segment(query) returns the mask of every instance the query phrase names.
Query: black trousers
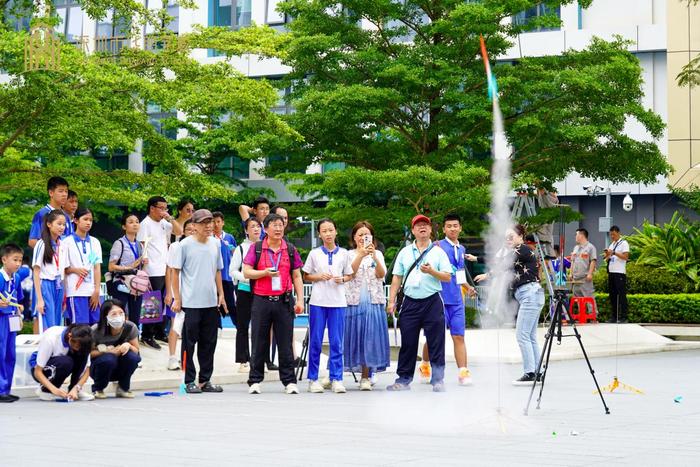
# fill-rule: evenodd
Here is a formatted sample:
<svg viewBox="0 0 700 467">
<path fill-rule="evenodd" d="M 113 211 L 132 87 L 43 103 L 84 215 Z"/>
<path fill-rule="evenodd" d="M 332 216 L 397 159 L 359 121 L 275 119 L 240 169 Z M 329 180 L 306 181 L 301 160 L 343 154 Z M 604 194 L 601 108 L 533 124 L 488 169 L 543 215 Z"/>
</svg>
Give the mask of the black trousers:
<svg viewBox="0 0 700 467">
<path fill-rule="evenodd" d="M 253 296 L 251 292 L 238 290 L 236 294 L 237 301 L 236 304 L 236 344 L 235 363 L 246 363 L 250 361 L 249 334 L 249 327 L 251 319 L 251 311 Z"/>
<path fill-rule="evenodd" d="M 218 330 L 220 319 L 217 307 L 210 308 L 183 308 L 185 315 L 184 327 L 186 331 L 183 335 L 186 354 L 186 363 L 185 384 L 193 383 L 196 376 L 196 370 L 193 357 L 196 345 L 199 368 L 199 383 L 204 383 L 210 380 L 213 373 L 214 357 L 218 336 Z"/>
<path fill-rule="evenodd" d="M 162 322 L 145 324 L 142 327 L 142 339 L 153 338 L 157 338 L 162 339 L 166 337 L 165 329 L 166 325 L 166 317 L 164 317 Z M 165 276 L 149 277 L 152 291 L 161 291 L 162 298 L 165 299 Z"/>
<path fill-rule="evenodd" d="M 122 302 L 126 308 L 128 319 L 138 327 L 140 322 L 140 315 L 142 300 L 142 296 L 135 296 L 129 293 L 119 291 L 115 291 L 115 292 L 112 296 Z"/>
<path fill-rule="evenodd" d="M 233 325 L 236 326 L 237 321 L 236 317 L 236 313 L 237 309 L 236 305 L 235 288 L 233 282 L 229 281 L 222 281 L 222 283 L 225 301 L 228 311 L 228 315 Z"/>
<path fill-rule="evenodd" d="M 282 301 L 270 301 L 267 296 L 254 295 L 251 311 L 251 328 L 252 346 L 251 365 L 248 383 L 250 385 L 262 382 L 264 378 L 264 366 L 269 354 L 270 340 L 270 329 L 274 329 L 279 351 L 279 373 L 282 384 L 285 386 L 291 383 L 296 383 L 292 350 L 294 313 L 289 304 Z"/>
<path fill-rule="evenodd" d="M 122 390 L 126 391 L 130 391 L 130 381 L 133 374 L 136 370 L 141 359 L 140 355 L 130 350 L 124 355 L 117 356 L 111 353 L 105 353 L 92 360 L 90 370 L 91 376 L 94 382 L 92 386 L 93 392 L 98 391 L 103 391 L 111 381 L 117 381 Z"/>
<path fill-rule="evenodd" d="M 79 354 L 69 352 L 67 355 L 50 357 L 43 370 L 44 376 L 55 386 L 60 388 L 68 376 L 70 376 L 69 390 L 75 386 L 84 372 L 89 353 Z M 44 386 L 41 386 L 42 391 L 49 392 Z M 33 372 L 32 375 L 35 381 L 39 382 Z"/>
<path fill-rule="evenodd" d="M 620 273 L 609 273 L 608 275 L 609 295 L 611 307 L 611 321 L 626 320 L 628 313 L 628 304 L 626 294 L 626 274 Z"/>
</svg>

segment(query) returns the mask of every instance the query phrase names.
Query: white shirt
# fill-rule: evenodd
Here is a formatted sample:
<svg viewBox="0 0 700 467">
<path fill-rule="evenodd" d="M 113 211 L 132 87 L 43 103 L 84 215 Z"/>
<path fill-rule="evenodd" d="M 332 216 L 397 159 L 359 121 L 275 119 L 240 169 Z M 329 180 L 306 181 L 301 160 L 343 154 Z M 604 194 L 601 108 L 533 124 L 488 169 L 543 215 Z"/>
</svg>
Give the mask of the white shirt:
<svg viewBox="0 0 700 467">
<path fill-rule="evenodd" d="M 144 268 L 145 272 L 151 277 L 156 277 L 165 276 L 168 247 L 170 236 L 172 232 L 172 225 L 164 219 L 157 222 L 147 215 L 141 222 L 137 236 L 137 240 L 142 243 L 145 243 L 146 239 L 150 237 L 147 250 L 143 254 L 149 259 L 148 263 Z"/>
<path fill-rule="evenodd" d="M 70 347 L 68 343 L 64 341 L 64 337 L 63 335 L 67 328 L 63 326 L 55 326 L 47 329 L 41 336 L 37 352 L 36 362 L 37 366 L 45 368 L 48 363 L 48 361 L 51 357 L 64 356 L 68 354 Z M 90 357 L 88 356 L 86 367 L 90 367 Z"/>
<path fill-rule="evenodd" d="M 89 235 L 89 241 L 82 242 L 80 241 L 76 242 L 75 237 L 72 235 L 63 240 L 62 247 L 66 248 L 67 262 L 66 267 L 83 268 L 87 269 L 89 273 L 82 282 L 80 288 L 76 290 L 76 286 L 80 277 L 78 274 L 68 274 L 66 277 L 66 297 L 90 297 L 94 292 L 94 272 L 95 264 L 90 264 L 90 257 L 92 252 L 96 257 L 99 265 L 102 261 L 102 251 L 100 243 L 95 237 Z"/>
<path fill-rule="evenodd" d="M 173 268 L 180 255 L 180 242 L 176 241 L 170 245 L 167 255 L 166 262 L 167 267 Z M 171 291 L 174 290 L 172 284 L 166 284 L 166 288 Z M 171 278 L 175 275 L 173 274 Z"/>
<path fill-rule="evenodd" d="M 302 269 L 305 273 L 310 274 L 329 273 L 336 277 L 353 274 L 350 256 L 345 248 L 338 248 L 338 250 L 332 257 L 332 265 L 329 265 L 329 257 L 320 247 L 311 250 Z M 337 284 L 333 279 L 325 281 L 318 281 L 313 283 L 311 295 L 309 303 L 316 306 L 333 307 L 347 307 L 347 301 L 345 291 L 345 284 Z"/>
<path fill-rule="evenodd" d="M 65 276 L 65 269 L 68 264 L 68 260 L 66 252 L 65 242 L 59 241 L 57 251 L 54 251 L 54 255 L 52 261 L 48 263 L 44 263 L 44 257 L 45 244 L 43 240 L 39 239 L 34 247 L 32 261 L 32 269 L 35 265 L 40 267 L 40 271 L 39 275 L 40 279 L 51 280 L 59 279 L 63 280 Z"/>
<path fill-rule="evenodd" d="M 611 253 L 610 259 L 608 265 L 608 273 L 619 273 L 626 274 L 626 263 L 627 261 L 620 258 L 613 253 L 624 253 L 630 251 L 628 242 L 622 238 L 616 242 L 612 242 L 608 248 Z"/>
<path fill-rule="evenodd" d="M 245 278 L 241 269 L 243 259 L 245 258 L 253 242 L 246 238 L 235 250 L 232 257 L 229 269 L 229 273 L 235 284 L 241 283 L 246 284 L 250 284 L 249 280 Z"/>
</svg>

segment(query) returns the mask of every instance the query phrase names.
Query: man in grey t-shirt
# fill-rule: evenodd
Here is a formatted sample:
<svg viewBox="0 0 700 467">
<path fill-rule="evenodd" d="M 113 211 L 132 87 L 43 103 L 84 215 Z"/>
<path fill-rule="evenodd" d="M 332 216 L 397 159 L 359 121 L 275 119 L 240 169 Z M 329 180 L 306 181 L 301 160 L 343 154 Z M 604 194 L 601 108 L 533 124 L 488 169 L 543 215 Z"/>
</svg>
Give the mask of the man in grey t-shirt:
<svg viewBox="0 0 700 467">
<path fill-rule="evenodd" d="M 209 210 L 201 209 L 194 212 L 192 219 L 196 233 L 180 242 L 180 248 L 173 262 L 173 311 L 185 310 L 185 339 L 183 343 L 186 353 L 186 366 L 185 383 L 187 393 L 222 392 L 222 387 L 211 383 L 219 322 L 219 307 L 227 312 L 222 283 L 223 260 L 220 251 L 220 241 L 212 236 L 213 228 L 213 216 Z M 192 356 L 196 345 L 199 368 L 199 384 L 195 383 L 196 370 Z"/>
<path fill-rule="evenodd" d="M 597 251 L 594 245 L 588 241 L 588 230 L 581 228 L 576 230 L 576 245 L 573 250 L 571 256 L 571 274 L 573 281 L 572 291 L 574 296 L 581 297 L 594 297 L 593 275 L 597 265 Z"/>
</svg>

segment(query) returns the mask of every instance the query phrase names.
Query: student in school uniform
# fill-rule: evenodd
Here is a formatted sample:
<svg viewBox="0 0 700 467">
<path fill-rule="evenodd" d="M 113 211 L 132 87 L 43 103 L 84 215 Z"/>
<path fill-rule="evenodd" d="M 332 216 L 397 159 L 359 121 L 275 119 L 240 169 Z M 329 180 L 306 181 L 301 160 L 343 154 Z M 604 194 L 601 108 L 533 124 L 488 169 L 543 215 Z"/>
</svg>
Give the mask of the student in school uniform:
<svg viewBox="0 0 700 467">
<path fill-rule="evenodd" d="M 88 235 L 93 223 L 92 212 L 86 208 L 79 208 L 76 215 L 77 224 L 75 233 L 65 239 L 64 243 L 68 260 L 66 271 L 66 293 L 67 301 L 66 314 L 71 323 L 84 324 L 93 324 L 99 321 L 99 296 L 101 281 L 101 273 L 102 251 L 99 240 Z"/>
<path fill-rule="evenodd" d="M 223 268 L 221 272 L 224 295 L 229 313 L 228 314 L 234 326 L 236 325 L 236 307 L 234 285 L 232 278 L 229 272 L 231 260 L 234 251 L 237 245 L 236 241 L 232 235 L 224 231 L 225 221 L 223 213 L 217 211 L 212 213 L 213 217 L 213 236 L 220 241 L 220 249 L 223 262 Z"/>
<path fill-rule="evenodd" d="M 47 183 L 47 190 L 49 198 L 49 203 L 37 211 L 33 217 L 30 232 L 28 243 L 29 247 L 33 249 L 37 242 L 41 237 L 41 233 L 43 222 L 43 218 L 50 212 L 54 210 L 62 210 L 68 198 L 69 186 L 68 182 L 63 177 L 51 177 Z M 62 237 L 67 237 L 73 233 L 72 223 L 68 214 L 64 212 L 66 223 L 66 228 Z"/>
<path fill-rule="evenodd" d="M 33 378 L 41 385 L 36 391 L 37 397 L 44 401 L 53 401 L 57 399 L 76 401 L 89 401 L 94 400 L 94 396 L 83 388 L 89 376 L 90 364 L 90 353 L 93 343 L 92 329 L 87 325 L 74 323 L 66 327 L 58 326 L 50 328 L 42 334 L 37 351 L 32 354 L 30 361 Z M 70 380 L 67 392 L 61 388 L 64 382 L 70 375 Z"/>
<path fill-rule="evenodd" d="M 21 316 L 23 309 L 21 303 L 23 296 L 20 277 L 17 272 L 22 265 L 23 251 L 16 244 L 6 244 L 0 250 L 2 265 L 0 272 L 0 290 L 3 294 L 0 298 L 0 402 L 14 402 L 20 398 L 10 393 L 16 359 L 15 339 L 22 322 Z"/>
<path fill-rule="evenodd" d="M 41 237 L 35 245 L 32 262 L 34 285 L 34 291 L 36 299 L 35 311 L 40 333 L 50 327 L 62 325 L 62 315 L 64 290 L 63 283 L 65 276 L 64 272 L 68 262 L 66 254 L 65 244 L 60 241 L 66 225 L 63 210 L 54 210 L 45 216 Z"/>
<path fill-rule="evenodd" d="M 302 269 L 305 281 L 313 283 L 310 301 L 310 317 L 309 362 L 308 376 L 309 380 L 309 392 L 322 393 L 328 386 L 335 393 L 345 393 L 346 390 L 342 383 L 343 373 L 343 334 L 347 302 L 344 284 L 352 279 L 353 270 L 347 250 L 336 245 L 337 230 L 334 221 L 330 219 L 321 219 L 317 225 L 317 231 L 323 242 L 322 246 L 314 249 L 310 252 Z M 330 345 L 329 367 L 330 379 L 323 384 L 318 382 L 319 362 L 324 333 L 327 326 Z"/>
<path fill-rule="evenodd" d="M 265 196 L 260 196 L 255 199 L 252 205 L 252 208 L 246 205 L 239 205 L 239 214 L 241 218 L 241 223 L 244 224 L 246 220 L 252 216 L 254 216 L 263 227 L 261 231 L 260 240 L 264 239 L 266 235 L 264 224 L 264 221 L 271 212 L 270 208 L 271 206 L 269 201 Z M 285 228 L 286 226 L 286 220 L 285 222 Z"/>
<path fill-rule="evenodd" d="M 79 204 L 78 194 L 74 191 L 69 189 L 66 201 L 63 207 L 64 212 L 67 214 L 71 224 L 70 231 L 73 232 L 75 231 L 75 215 L 77 211 Z"/>
</svg>

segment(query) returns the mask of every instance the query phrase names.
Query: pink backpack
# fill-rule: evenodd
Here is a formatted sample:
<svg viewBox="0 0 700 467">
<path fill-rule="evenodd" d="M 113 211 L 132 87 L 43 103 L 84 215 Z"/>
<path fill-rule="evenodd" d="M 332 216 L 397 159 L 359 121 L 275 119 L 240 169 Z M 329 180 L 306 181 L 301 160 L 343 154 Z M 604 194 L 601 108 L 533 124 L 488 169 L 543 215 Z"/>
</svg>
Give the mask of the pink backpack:
<svg viewBox="0 0 700 467">
<path fill-rule="evenodd" d="M 130 290 L 132 295 L 138 296 L 150 290 L 150 282 L 148 274 L 142 270 L 138 270 L 135 275 L 124 276 L 124 280 Z"/>
</svg>

